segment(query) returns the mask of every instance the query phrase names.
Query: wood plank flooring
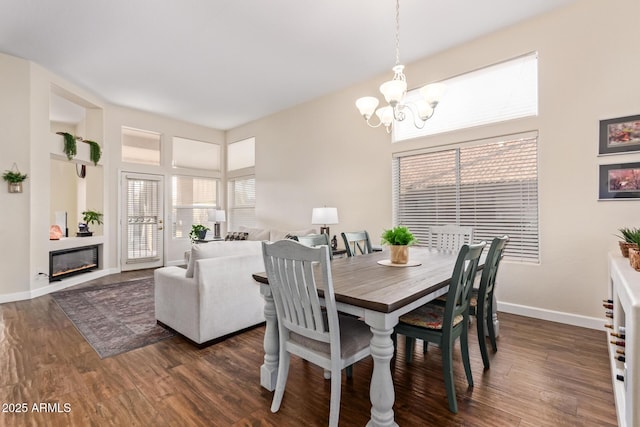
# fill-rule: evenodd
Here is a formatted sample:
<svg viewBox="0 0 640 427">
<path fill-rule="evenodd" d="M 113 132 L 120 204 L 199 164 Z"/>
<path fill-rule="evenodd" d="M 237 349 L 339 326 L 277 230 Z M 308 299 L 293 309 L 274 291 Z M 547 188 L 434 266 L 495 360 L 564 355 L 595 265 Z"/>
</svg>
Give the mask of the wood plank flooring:
<svg viewBox="0 0 640 427">
<path fill-rule="evenodd" d="M 28 301 L 0 304 L 0 411 L 0 426 L 322 426 L 328 423 L 330 382 L 323 379 L 322 370 L 293 357 L 283 403 L 278 414 L 269 412 L 272 394 L 259 386 L 259 370 L 263 357 L 263 326 L 200 350 L 179 337 L 101 360 L 49 295 Z M 470 334 L 470 350 L 475 386 L 468 389 L 458 349 L 454 361 L 459 414 L 449 413 L 441 370 L 440 350 L 432 346 L 424 356 L 420 350 L 411 364 L 405 364 L 403 339 L 393 366 L 396 400 L 394 407 L 396 422 L 401 426 L 617 426 L 604 332 L 586 329 L 501 313 L 499 351 L 491 355 L 491 368 L 484 372 L 474 329 Z M 340 425 L 345 426 L 364 426 L 369 418 L 369 384 L 373 362 L 369 359 L 355 365 L 353 379 L 343 379 Z M 152 272 L 142 271 L 109 276 L 81 286 L 139 278 Z M 27 404 L 27 412 L 16 413 L 15 404 Z"/>
</svg>

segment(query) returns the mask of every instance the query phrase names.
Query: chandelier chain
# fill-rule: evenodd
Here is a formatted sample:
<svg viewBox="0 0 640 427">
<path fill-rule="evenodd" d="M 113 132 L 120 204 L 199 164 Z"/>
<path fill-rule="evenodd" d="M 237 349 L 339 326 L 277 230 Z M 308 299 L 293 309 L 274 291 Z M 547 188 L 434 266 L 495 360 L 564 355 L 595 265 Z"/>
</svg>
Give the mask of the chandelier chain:
<svg viewBox="0 0 640 427">
<path fill-rule="evenodd" d="M 396 28 L 395 37 L 396 47 L 395 45 L 396 51 L 396 65 L 400 65 L 399 53 L 400 39 L 399 35 L 400 27 L 400 19 L 399 4 L 399 0 L 396 0 Z"/>
</svg>

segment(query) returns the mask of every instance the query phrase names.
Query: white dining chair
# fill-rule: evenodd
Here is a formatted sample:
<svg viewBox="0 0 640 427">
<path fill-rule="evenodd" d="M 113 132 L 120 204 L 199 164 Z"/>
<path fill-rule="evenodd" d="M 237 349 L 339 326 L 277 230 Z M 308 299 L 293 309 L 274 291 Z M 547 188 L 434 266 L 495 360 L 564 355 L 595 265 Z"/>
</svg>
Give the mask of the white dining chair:
<svg viewBox="0 0 640 427">
<path fill-rule="evenodd" d="M 279 338 L 279 360 L 277 380 L 271 408 L 272 413 L 278 411 L 282 401 L 287 379 L 291 353 L 331 372 L 331 388 L 329 426 L 338 426 L 341 389 L 341 370 L 370 355 L 371 332 L 369 327 L 363 322 L 354 317 L 339 315 L 337 311 L 329 258 L 329 250 L 328 246 L 309 247 L 292 240 L 281 240 L 273 243 L 263 242 L 262 245 L 265 268 L 276 308 Z M 318 282 L 322 283 L 323 294 L 326 310 L 321 306 L 318 291 Z"/>
<path fill-rule="evenodd" d="M 447 225 L 435 226 L 429 227 L 428 245 L 432 248 L 443 251 L 454 252 L 458 252 L 461 247 L 465 244 L 471 244 L 473 241 L 473 227 L 448 224 Z"/>
</svg>

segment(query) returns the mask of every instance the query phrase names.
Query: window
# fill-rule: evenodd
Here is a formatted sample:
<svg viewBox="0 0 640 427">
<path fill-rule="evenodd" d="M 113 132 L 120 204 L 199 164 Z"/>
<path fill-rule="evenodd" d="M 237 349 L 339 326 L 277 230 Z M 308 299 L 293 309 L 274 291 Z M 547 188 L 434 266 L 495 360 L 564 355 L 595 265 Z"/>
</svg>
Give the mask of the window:
<svg viewBox="0 0 640 427">
<path fill-rule="evenodd" d="M 172 146 L 173 150 L 172 157 L 172 166 L 175 167 L 197 169 L 212 171 L 220 171 L 220 146 L 216 144 L 178 137 L 174 137 Z"/>
<path fill-rule="evenodd" d="M 451 149 L 413 153 L 401 153 L 394 156 L 393 180 L 394 222 L 408 227 L 423 245 L 427 245 L 428 229 L 432 225 L 455 224 L 474 227 L 474 241 L 485 240 L 489 242 L 496 236 L 507 234 L 511 238 L 504 255 L 510 258 L 528 262 L 539 262 L 538 199 L 537 148 L 537 133 L 462 145 Z"/>
<path fill-rule="evenodd" d="M 230 230 L 236 229 L 240 226 L 252 227 L 256 227 L 255 208 L 255 177 L 251 176 L 249 177 L 239 178 L 228 181 L 228 209 L 229 213 L 228 220 L 228 226 Z"/>
<path fill-rule="evenodd" d="M 126 162 L 150 165 L 160 165 L 160 154 L 161 136 L 159 133 L 125 127 L 122 127 L 122 161 Z"/>
<path fill-rule="evenodd" d="M 413 138 L 530 116 L 536 116 L 538 112 L 537 54 L 533 53 L 446 80 L 447 89 L 432 118 L 428 120 L 421 130 L 413 126 L 413 117 L 409 114 L 407 119 L 401 122 L 393 122 L 393 141 L 397 142 Z M 420 91 L 412 90 L 407 93 L 407 102 L 418 98 Z"/>
<path fill-rule="evenodd" d="M 172 229 L 172 236 L 175 238 L 181 238 L 188 237 L 193 224 L 199 224 L 208 225 L 208 211 L 217 207 L 218 179 L 209 178 L 180 176 L 172 176 L 172 216 L 173 220 Z"/>
<path fill-rule="evenodd" d="M 255 204 L 256 202 L 256 182 L 254 173 L 255 161 L 255 139 L 253 137 L 229 144 L 227 154 L 228 180 L 228 190 L 227 194 L 228 200 L 228 230 L 236 230 L 239 226 L 252 227 L 256 226 Z"/>
<path fill-rule="evenodd" d="M 249 138 L 244 140 L 239 141 L 229 144 L 228 149 L 228 166 L 227 171 L 234 171 L 255 166 L 255 138 Z"/>
</svg>

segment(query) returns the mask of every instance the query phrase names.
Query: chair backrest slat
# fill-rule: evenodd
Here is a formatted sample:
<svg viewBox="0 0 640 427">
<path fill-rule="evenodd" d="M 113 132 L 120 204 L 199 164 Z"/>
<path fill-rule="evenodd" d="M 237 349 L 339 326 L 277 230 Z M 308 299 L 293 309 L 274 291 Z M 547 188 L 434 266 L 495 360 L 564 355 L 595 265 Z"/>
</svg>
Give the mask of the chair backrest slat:
<svg viewBox="0 0 640 427">
<path fill-rule="evenodd" d="M 350 232 L 345 232 L 341 233 L 347 253 L 347 256 L 350 257 L 362 254 L 367 254 L 373 252 L 372 244 L 371 243 L 368 232 L 366 231 Z"/>
<path fill-rule="evenodd" d="M 428 245 L 433 248 L 440 250 L 452 252 L 456 252 L 465 244 L 471 244 L 473 241 L 473 228 L 468 226 L 462 226 L 448 224 L 446 225 L 429 227 Z"/>
<path fill-rule="evenodd" d="M 494 238 L 489 249 L 482 273 L 478 293 L 478 304 L 484 304 L 485 310 L 489 302 L 488 297 L 492 295 L 495 287 L 495 282 L 499 265 L 502 259 L 505 248 L 510 238 L 506 235 L 504 236 Z"/>
<path fill-rule="evenodd" d="M 464 245 L 460 248 L 452 276 L 448 291 L 443 324 L 448 329 L 443 331 L 445 333 L 450 333 L 453 326 L 453 319 L 458 315 L 468 316 L 470 296 L 480 257 L 487 242 L 481 242 L 477 244 Z"/>
<path fill-rule="evenodd" d="M 275 302 L 279 326 L 309 338 L 339 346 L 339 334 L 331 334 L 330 331 L 339 331 L 337 313 L 329 263 L 328 246 L 322 246 L 315 248 L 308 247 L 296 241 L 287 239 L 278 241 L 273 243 L 263 242 L 263 254 L 269 282 Z M 318 286 L 320 282 L 323 288 L 326 311 L 322 307 L 318 293 Z"/>
<path fill-rule="evenodd" d="M 324 233 L 319 234 L 311 234 L 303 236 L 297 236 L 298 241 L 306 246 L 315 247 L 324 245 L 330 247 L 331 245 L 329 235 Z M 333 258 L 331 250 L 329 253 L 331 259 Z"/>
</svg>

